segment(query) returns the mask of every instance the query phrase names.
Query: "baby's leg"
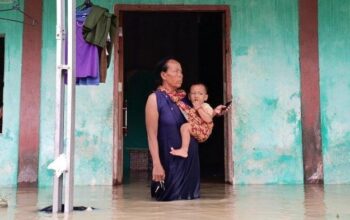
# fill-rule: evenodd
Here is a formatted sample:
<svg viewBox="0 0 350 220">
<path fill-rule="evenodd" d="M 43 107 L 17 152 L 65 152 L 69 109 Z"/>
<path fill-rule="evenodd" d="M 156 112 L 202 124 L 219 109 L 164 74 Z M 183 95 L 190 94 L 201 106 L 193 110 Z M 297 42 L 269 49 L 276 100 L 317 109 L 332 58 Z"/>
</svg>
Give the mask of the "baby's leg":
<svg viewBox="0 0 350 220">
<path fill-rule="evenodd" d="M 191 127 L 190 123 L 185 123 L 181 126 L 180 130 L 182 139 L 182 144 L 181 148 L 177 149 L 171 148 L 170 154 L 177 156 L 180 156 L 186 158 L 188 157 L 188 150 L 190 142 L 190 137 L 191 139 L 190 133 Z"/>
</svg>

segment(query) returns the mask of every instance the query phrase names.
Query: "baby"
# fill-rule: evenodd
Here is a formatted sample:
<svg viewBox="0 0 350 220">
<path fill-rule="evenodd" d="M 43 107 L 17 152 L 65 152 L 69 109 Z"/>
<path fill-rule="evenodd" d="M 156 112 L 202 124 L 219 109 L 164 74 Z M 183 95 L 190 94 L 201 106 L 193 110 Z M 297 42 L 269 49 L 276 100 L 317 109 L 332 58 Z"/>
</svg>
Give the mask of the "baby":
<svg viewBox="0 0 350 220">
<path fill-rule="evenodd" d="M 207 140 L 212 132 L 213 126 L 213 118 L 215 114 L 213 108 L 208 104 L 204 102 L 208 100 L 207 87 L 203 84 L 200 83 L 191 85 L 189 96 L 189 100 L 192 102 L 193 108 L 190 107 L 181 101 L 177 102 L 177 104 L 184 115 L 188 122 L 183 124 L 180 129 L 181 134 L 182 138 L 182 144 L 181 148 L 177 149 L 171 148 L 170 154 L 187 158 L 188 156 L 188 151 L 190 140 L 191 135 L 200 142 L 203 142 Z"/>
</svg>

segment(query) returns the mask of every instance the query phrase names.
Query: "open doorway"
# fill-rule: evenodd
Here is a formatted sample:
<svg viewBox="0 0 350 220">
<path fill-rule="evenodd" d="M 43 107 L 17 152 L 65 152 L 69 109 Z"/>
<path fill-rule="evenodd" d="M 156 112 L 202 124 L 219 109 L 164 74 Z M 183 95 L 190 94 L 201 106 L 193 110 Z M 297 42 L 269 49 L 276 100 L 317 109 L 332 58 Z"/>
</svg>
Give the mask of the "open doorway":
<svg viewBox="0 0 350 220">
<path fill-rule="evenodd" d="M 146 8 L 149 10 L 134 10 L 126 7 L 125 10 L 120 9 L 116 11 L 119 18 L 119 38 L 117 60 L 119 65 L 116 76 L 118 80 L 118 104 L 123 104 L 123 111 L 119 105 L 118 122 L 119 132 L 117 144 L 123 146 L 117 153 L 117 166 L 119 165 L 115 178 L 122 178 L 114 182 L 128 181 L 130 174 L 144 173 L 143 179 L 150 171 L 150 166 L 144 116 L 144 107 L 148 96 L 155 88 L 153 69 L 156 63 L 161 59 L 167 56 L 172 56 L 179 60 L 182 65 L 184 76 L 183 87 L 187 92 L 191 83 L 200 81 L 207 85 L 209 96 L 208 102 L 213 106 L 222 103 L 231 97 L 227 74 L 226 60 L 227 60 L 226 42 L 225 10 L 211 10 L 188 10 L 188 6 L 185 10 L 171 8 L 167 10 L 163 7 L 161 10 Z M 227 117 L 214 119 L 215 126 L 211 137 L 199 147 L 202 180 L 223 182 L 227 181 L 227 174 L 233 172 L 227 170 L 228 165 L 232 164 L 232 159 L 227 158 L 228 139 L 227 124 Z M 121 90 L 120 85 L 123 85 Z"/>
</svg>

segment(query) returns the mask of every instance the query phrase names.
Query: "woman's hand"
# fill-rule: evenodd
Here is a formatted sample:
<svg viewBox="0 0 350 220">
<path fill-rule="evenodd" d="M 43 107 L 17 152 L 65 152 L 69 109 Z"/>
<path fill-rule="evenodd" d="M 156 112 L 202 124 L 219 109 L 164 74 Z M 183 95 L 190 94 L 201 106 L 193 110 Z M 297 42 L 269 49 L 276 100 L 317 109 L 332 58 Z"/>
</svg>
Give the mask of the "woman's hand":
<svg viewBox="0 0 350 220">
<path fill-rule="evenodd" d="M 162 166 L 163 165 L 158 164 L 160 165 L 154 165 L 153 167 L 152 176 L 152 180 L 155 181 L 164 181 L 165 177 L 165 172 Z"/>
<path fill-rule="evenodd" d="M 214 116 L 221 116 L 228 112 L 228 111 L 230 108 L 230 106 L 226 107 L 228 106 L 222 105 L 217 105 L 219 106 L 215 107 L 214 112 L 213 111 Z"/>
</svg>

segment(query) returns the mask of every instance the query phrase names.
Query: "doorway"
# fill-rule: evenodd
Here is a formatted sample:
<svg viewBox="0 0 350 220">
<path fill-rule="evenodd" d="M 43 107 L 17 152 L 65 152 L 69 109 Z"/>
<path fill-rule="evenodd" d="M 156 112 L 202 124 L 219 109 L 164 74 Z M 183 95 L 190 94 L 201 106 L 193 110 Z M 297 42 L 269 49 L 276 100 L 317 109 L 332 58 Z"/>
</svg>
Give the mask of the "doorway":
<svg viewBox="0 0 350 220">
<path fill-rule="evenodd" d="M 213 106 L 223 103 L 231 97 L 230 81 L 228 81 L 230 72 L 227 66 L 227 41 L 226 10 L 220 10 L 212 6 L 193 6 L 193 10 L 186 9 L 176 6 L 145 6 L 143 11 L 140 5 L 136 10 L 130 6 L 117 5 L 116 10 L 119 21 L 119 40 L 117 46 L 119 52 L 116 56 L 118 63 L 116 74 L 118 89 L 118 125 L 118 133 L 117 150 L 115 156 L 116 168 L 115 183 L 128 182 L 130 175 L 142 172 L 149 175 L 151 171 L 144 117 L 144 107 L 148 96 L 155 88 L 154 66 L 161 59 L 168 56 L 172 56 L 179 60 L 182 65 L 184 76 L 183 87 L 187 92 L 191 83 L 200 81 L 207 85 L 209 97 L 208 102 Z M 228 130 L 229 126 L 228 120 L 229 116 L 214 119 L 215 126 L 211 137 L 204 143 L 199 146 L 202 181 L 230 182 L 232 174 L 232 151 L 228 152 L 230 142 L 227 141 L 231 135 Z"/>
</svg>

